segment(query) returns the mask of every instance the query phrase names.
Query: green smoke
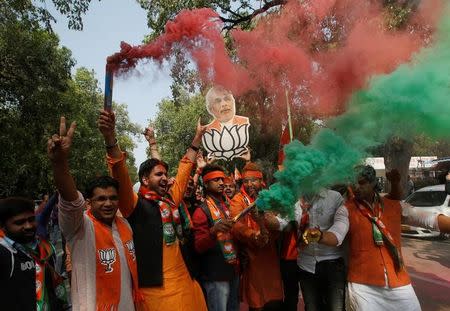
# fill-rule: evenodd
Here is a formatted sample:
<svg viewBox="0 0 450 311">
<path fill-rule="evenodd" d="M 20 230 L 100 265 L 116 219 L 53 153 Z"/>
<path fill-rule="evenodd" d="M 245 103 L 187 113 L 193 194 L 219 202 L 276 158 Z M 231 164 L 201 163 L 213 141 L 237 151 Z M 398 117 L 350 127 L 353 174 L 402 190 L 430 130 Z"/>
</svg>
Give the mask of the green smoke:
<svg viewBox="0 0 450 311">
<path fill-rule="evenodd" d="M 392 74 L 376 76 L 372 78 L 367 89 L 359 91 L 352 96 L 346 113 L 333 119 L 329 126 L 335 130 L 326 129 L 319 131 L 307 147 L 296 140 L 285 147 L 284 170 L 276 173 L 277 183 L 260 193 L 257 204 L 260 209 L 276 211 L 293 216 L 293 206 L 301 195 L 314 193 L 321 188 L 353 179 L 354 166 L 361 163 L 368 149 L 386 142 L 392 135 L 411 140 L 416 134 L 424 134 L 433 138 L 441 138 L 450 137 L 450 17 L 450 5 L 443 14 L 444 17 L 436 34 L 436 44 L 431 48 L 423 49 L 420 54 L 416 55 L 411 63 L 400 65 Z"/>
</svg>

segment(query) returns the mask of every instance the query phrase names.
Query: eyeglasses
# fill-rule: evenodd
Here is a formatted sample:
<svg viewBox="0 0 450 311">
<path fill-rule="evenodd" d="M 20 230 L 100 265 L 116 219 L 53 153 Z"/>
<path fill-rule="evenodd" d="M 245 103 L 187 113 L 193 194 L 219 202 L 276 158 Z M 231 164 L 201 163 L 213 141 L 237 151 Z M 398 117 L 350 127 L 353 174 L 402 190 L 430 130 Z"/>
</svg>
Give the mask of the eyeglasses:
<svg viewBox="0 0 450 311">
<path fill-rule="evenodd" d="M 117 202 L 119 199 L 120 198 L 116 195 L 112 195 L 114 196 L 101 196 L 94 198 L 90 199 L 93 201 L 99 202 L 100 203 L 104 203 L 109 200 L 113 202 Z"/>
</svg>

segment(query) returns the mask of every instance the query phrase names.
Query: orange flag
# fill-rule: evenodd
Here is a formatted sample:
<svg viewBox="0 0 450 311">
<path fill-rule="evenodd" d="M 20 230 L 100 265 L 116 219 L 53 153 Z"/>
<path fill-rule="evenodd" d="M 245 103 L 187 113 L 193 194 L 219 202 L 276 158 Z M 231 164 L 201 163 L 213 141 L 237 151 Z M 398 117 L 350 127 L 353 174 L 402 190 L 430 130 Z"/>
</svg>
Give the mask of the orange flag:
<svg viewBox="0 0 450 311">
<path fill-rule="evenodd" d="M 282 164 L 284 160 L 285 156 L 284 151 L 284 147 L 285 145 L 290 143 L 290 136 L 288 127 L 285 124 L 282 129 L 282 131 L 280 139 L 278 155 L 278 166 L 280 171 L 282 168 Z"/>
<path fill-rule="evenodd" d="M 234 180 L 237 181 L 241 179 L 242 178 L 241 174 L 235 165 L 234 176 Z"/>
</svg>

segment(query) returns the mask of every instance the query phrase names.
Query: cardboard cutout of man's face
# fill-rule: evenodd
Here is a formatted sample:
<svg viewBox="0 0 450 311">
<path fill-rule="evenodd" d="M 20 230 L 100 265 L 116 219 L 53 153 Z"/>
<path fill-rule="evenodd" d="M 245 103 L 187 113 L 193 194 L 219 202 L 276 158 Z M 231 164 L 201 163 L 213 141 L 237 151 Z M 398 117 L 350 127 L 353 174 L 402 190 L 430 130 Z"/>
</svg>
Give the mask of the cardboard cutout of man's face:
<svg viewBox="0 0 450 311">
<path fill-rule="evenodd" d="M 225 90 L 212 90 L 212 93 L 208 100 L 208 105 L 210 114 L 217 120 L 222 123 L 226 123 L 233 119 L 235 115 L 235 101 L 233 95 L 229 92 Z"/>
<path fill-rule="evenodd" d="M 208 152 L 208 157 L 214 157 L 218 159 L 223 159 L 228 161 L 243 154 L 248 151 L 247 147 L 249 139 L 248 128 L 250 125 L 248 117 L 235 115 L 235 101 L 231 92 L 221 87 L 217 86 L 210 89 L 206 96 L 206 104 L 208 112 L 214 117 L 214 120 L 206 126 L 206 132 L 202 137 L 203 145 Z"/>
</svg>

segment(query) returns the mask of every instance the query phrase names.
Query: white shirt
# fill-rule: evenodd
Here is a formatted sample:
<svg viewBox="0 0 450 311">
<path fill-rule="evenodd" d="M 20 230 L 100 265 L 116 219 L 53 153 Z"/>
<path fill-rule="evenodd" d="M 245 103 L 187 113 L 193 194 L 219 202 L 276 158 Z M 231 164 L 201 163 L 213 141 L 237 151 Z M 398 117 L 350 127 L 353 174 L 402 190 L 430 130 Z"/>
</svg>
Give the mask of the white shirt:
<svg viewBox="0 0 450 311">
<path fill-rule="evenodd" d="M 312 243 L 301 249 L 297 261 L 300 268 L 311 273 L 315 273 L 315 269 L 316 263 L 325 260 L 330 260 L 340 258 L 345 256 L 345 251 L 342 244 L 349 228 L 349 224 L 348 213 L 343 204 L 344 202 L 343 198 L 338 192 L 331 190 L 321 190 L 319 194 L 312 198 L 309 202 L 311 206 L 308 211 L 309 217 L 309 228 L 319 227 L 323 231 L 332 232 L 336 237 L 339 244 L 335 247 L 316 243 Z M 295 206 L 295 221 L 300 224 L 303 211 L 299 200 Z M 285 218 L 277 217 L 280 224 L 280 230 L 283 230 L 287 225 L 289 221 Z"/>
<path fill-rule="evenodd" d="M 93 222 L 84 212 L 85 201 L 80 192 L 78 199 L 72 202 L 66 201 L 60 197 L 58 205 L 59 213 L 58 213 L 60 229 L 66 238 L 71 255 L 72 269 L 71 291 L 72 307 L 74 311 L 79 310 L 96 311 L 96 261 L 95 234 Z M 132 287 L 131 274 L 128 267 L 125 253 L 115 221 L 112 226 L 113 238 L 115 245 L 120 257 L 121 281 L 119 311 L 135 311 L 132 293 Z"/>
</svg>

